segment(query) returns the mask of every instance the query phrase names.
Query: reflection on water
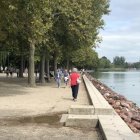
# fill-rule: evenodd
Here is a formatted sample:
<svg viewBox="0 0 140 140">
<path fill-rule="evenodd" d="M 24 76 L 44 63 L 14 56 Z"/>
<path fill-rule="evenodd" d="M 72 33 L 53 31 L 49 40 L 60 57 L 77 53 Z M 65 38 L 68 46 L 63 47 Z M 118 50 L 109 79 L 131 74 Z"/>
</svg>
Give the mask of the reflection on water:
<svg viewBox="0 0 140 140">
<path fill-rule="evenodd" d="M 139 107 L 140 105 L 140 71 L 129 71 L 125 72 L 102 72 L 92 73 L 93 76 L 102 82 L 115 91 L 120 94 L 124 95 L 127 99 L 131 100 L 136 103 L 137 103 Z"/>
</svg>

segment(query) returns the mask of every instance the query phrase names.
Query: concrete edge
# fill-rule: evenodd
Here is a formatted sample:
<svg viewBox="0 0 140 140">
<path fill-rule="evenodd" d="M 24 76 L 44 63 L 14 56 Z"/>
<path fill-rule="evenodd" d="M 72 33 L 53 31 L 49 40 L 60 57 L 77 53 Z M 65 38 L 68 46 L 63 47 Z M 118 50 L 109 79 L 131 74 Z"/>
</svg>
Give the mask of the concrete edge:
<svg viewBox="0 0 140 140">
<path fill-rule="evenodd" d="M 103 114 L 105 114 L 105 115 L 109 113 L 109 115 L 112 114 L 114 114 L 114 110 L 110 104 L 109 106 L 109 104 L 101 94 L 94 86 L 85 75 L 83 75 L 83 79 L 86 89 L 88 93 L 89 98 L 91 102 L 95 109 L 96 115 L 99 111 L 100 113 L 102 109 L 103 111 L 104 109 Z"/>
</svg>

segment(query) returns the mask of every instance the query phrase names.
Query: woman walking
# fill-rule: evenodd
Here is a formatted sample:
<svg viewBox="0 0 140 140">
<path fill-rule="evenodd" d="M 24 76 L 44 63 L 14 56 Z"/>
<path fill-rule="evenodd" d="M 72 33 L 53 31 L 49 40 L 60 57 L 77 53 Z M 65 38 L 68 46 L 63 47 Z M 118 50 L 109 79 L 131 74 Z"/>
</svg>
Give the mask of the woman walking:
<svg viewBox="0 0 140 140">
<path fill-rule="evenodd" d="M 79 88 L 79 83 L 76 81 L 80 78 L 80 74 L 77 72 L 77 68 L 73 68 L 72 71 L 72 73 L 70 75 L 70 83 L 72 91 L 72 96 L 74 101 L 77 101 L 77 97 Z"/>
<path fill-rule="evenodd" d="M 56 75 L 55 74 L 55 79 L 57 83 L 58 88 L 60 88 L 61 84 L 62 72 L 61 73 L 60 69 L 58 69 Z"/>
</svg>

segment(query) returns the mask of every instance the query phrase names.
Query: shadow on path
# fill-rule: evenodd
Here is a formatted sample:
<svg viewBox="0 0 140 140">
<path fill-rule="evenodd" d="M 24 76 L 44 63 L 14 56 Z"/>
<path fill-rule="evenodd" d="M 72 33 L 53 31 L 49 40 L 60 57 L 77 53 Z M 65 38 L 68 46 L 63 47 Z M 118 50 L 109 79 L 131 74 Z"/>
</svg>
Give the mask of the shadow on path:
<svg viewBox="0 0 140 140">
<path fill-rule="evenodd" d="M 24 89 L 28 87 L 27 84 L 27 78 L 23 78 L 9 77 L 0 77 L 0 97 L 5 96 L 10 96 L 19 95 L 26 94 L 25 90 Z"/>
</svg>

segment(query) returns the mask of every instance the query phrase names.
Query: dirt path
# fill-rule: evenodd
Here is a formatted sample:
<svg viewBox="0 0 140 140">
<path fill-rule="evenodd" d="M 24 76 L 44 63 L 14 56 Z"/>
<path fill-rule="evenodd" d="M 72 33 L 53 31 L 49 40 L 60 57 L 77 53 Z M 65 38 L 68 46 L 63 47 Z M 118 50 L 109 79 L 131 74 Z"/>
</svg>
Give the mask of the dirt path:
<svg viewBox="0 0 140 140">
<path fill-rule="evenodd" d="M 67 112 L 71 104 L 72 105 L 89 105 L 89 101 L 87 95 L 84 85 L 81 82 L 77 103 L 72 100 L 70 87 L 66 87 L 62 84 L 61 88 L 57 88 L 56 84 L 52 79 L 51 83 L 46 83 L 45 87 L 38 84 L 35 88 L 31 88 L 27 86 L 27 78 L 5 77 L 5 74 L 0 74 L 0 140 L 88 140 L 102 140 L 100 132 L 96 129 L 90 129 L 74 128 L 66 127 L 62 126 L 59 122 L 62 112 Z"/>
<path fill-rule="evenodd" d="M 13 77 L 14 78 L 8 77 L 9 78 L 1 77 L 0 78 L 0 108 L 1 114 L 0 112 L 0 117 L 13 116 L 31 115 L 48 113 L 57 112 L 66 112 L 70 106 L 71 105 L 77 104 L 88 105 L 89 103 L 84 85 L 82 84 L 81 83 L 78 97 L 78 101 L 76 102 L 73 101 L 71 95 L 71 89 L 69 86 L 65 87 L 64 83 L 62 83 L 61 88 L 57 88 L 55 81 L 52 80 L 51 83 L 46 83 L 46 85 L 44 86 L 39 86 L 39 84 L 34 88 L 27 87 L 27 78 L 22 78 L 24 79 Z"/>
</svg>

